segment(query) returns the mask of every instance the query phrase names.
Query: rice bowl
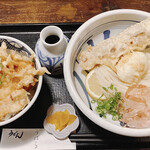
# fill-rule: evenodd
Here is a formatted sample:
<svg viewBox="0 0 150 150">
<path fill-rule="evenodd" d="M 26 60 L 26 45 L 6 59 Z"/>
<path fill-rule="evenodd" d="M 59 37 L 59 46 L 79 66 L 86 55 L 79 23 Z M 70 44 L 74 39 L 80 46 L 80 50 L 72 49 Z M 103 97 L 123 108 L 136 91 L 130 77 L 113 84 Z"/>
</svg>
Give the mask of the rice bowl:
<svg viewBox="0 0 150 150">
<path fill-rule="evenodd" d="M 32 55 L 33 55 L 35 64 L 35 68 L 40 69 L 41 67 L 40 63 L 35 54 L 31 49 L 31 48 L 21 41 L 17 39 L 11 37 L 5 36 L 0 36 L 0 42 L 2 46 L 2 43 L 6 43 L 7 47 L 7 48 L 12 50 L 13 51 L 11 52 L 16 51 L 22 55 L 22 57 L 26 56 L 28 57 Z M 0 122 L 0 126 L 1 126 L 5 125 L 17 119 L 23 115 L 26 111 L 28 111 L 33 104 L 36 100 L 40 91 L 42 83 L 42 76 L 38 76 L 37 78 L 38 82 L 37 83 L 31 91 L 30 94 L 29 103 L 23 107 L 21 111 L 14 113 L 16 114 L 12 114 L 5 116 L 4 120 Z"/>
</svg>

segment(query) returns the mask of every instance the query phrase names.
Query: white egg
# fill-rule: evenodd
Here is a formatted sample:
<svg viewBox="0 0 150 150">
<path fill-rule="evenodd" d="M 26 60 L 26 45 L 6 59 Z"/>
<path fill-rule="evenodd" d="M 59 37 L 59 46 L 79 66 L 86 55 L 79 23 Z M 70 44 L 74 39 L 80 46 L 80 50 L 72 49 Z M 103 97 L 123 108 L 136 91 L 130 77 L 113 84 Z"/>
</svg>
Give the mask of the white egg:
<svg viewBox="0 0 150 150">
<path fill-rule="evenodd" d="M 126 55 L 121 58 L 116 66 L 117 74 L 120 79 L 121 80 L 127 83 L 138 83 L 143 77 L 147 72 L 148 68 L 148 60 L 146 55 L 142 52 L 132 52 L 134 53 L 130 53 Z"/>
</svg>

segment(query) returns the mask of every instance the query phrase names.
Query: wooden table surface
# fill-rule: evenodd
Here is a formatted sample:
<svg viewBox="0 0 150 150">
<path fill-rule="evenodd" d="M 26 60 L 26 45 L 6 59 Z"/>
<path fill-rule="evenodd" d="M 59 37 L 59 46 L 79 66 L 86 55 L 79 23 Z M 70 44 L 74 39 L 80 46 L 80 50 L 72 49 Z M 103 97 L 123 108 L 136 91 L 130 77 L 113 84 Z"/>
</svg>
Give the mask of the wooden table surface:
<svg viewBox="0 0 150 150">
<path fill-rule="evenodd" d="M 0 24 L 6 24 L 35 23 L 46 23 L 75 22 L 84 22 L 90 18 L 98 14 L 109 10 L 118 9 L 136 9 L 145 11 L 150 12 L 150 0 L 0 0 Z"/>
<path fill-rule="evenodd" d="M 39 23 L 60 23 L 84 22 L 96 15 L 109 10 L 118 9 L 135 9 L 150 12 L 150 0 L 0 0 L 0 31 L 3 32 L 3 35 L 12 36 L 18 39 L 22 40 L 33 49 L 39 37 L 39 28 L 36 27 L 33 32 L 28 35 L 26 33 L 35 27 L 30 24 Z M 97 126 L 91 121 L 83 116 L 83 114 L 78 111 L 78 115 L 82 123 L 82 125 L 80 121 L 80 127 L 77 133 L 71 138 L 75 141 L 80 141 L 76 143 L 82 147 L 96 150 L 95 147 L 102 149 L 120 149 L 133 148 L 138 149 L 139 146 L 139 150 L 150 149 L 150 138 L 126 138 L 112 134 Z M 50 104 L 52 98 L 52 102 L 63 100 L 60 102 L 68 102 L 73 104 L 73 101 L 71 101 L 71 98 L 67 92 L 64 80 L 65 79 L 49 78 L 48 77 L 44 79 L 44 83 L 38 99 L 33 108 L 28 111 L 25 115 L 14 122 L 3 127 L 6 128 L 29 128 L 34 127 L 38 128 L 43 126 L 43 121 L 47 108 Z M 11 28 L 7 29 L 9 26 L 4 24 L 15 24 L 11 30 Z M 26 25 L 20 26 L 23 27 L 18 29 L 18 24 L 24 24 Z M 90 139 L 94 141 L 95 138 L 96 145 L 94 142 L 89 143 Z M 74 29 L 67 35 L 71 36 L 74 30 Z M 0 139 L 1 137 L 1 133 L 3 126 L 0 129 Z M 97 133 L 97 136 L 93 137 L 93 133 Z M 40 106 L 40 111 L 36 112 L 36 111 Z M 14 32 L 17 28 L 17 34 Z M 85 132 L 90 134 L 84 135 Z M 49 96 L 46 94 L 52 94 Z M 44 25 L 42 24 L 41 29 Z"/>
</svg>

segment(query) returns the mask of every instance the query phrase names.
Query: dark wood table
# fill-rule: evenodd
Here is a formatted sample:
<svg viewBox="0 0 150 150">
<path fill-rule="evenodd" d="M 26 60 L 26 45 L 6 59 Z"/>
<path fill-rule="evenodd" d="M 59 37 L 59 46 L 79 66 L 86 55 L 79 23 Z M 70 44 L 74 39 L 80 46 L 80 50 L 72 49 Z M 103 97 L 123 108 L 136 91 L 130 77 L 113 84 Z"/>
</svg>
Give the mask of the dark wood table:
<svg viewBox="0 0 150 150">
<path fill-rule="evenodd" d="M 80 22 L 84 22 L 90 18 L 98 14 L 109 10 L 118 9 L 136 9 L 145 11 L 150 12 L 150 1 L 148 0 L 1 0 L 0 3 L 0 24 L 5 24 L 32 23 L 53 23 Z"/>
<path fill-rule="evenodd" d="M 63 30 L 64 34 L 70 38 L 83 22 L 98 14 L 109 10 L 118 9 L 136 9 L 145 11 L 150 12 L 150 0 L 85 0 L 0 0 L 0 35 L 6 35 L 11 36 L 21 40 L 31 47 L 34 50 L 35 45 L 37 40 L 38 40 L 40 31 L 47 25 L 57 25 Z M 105 130 L 95 124 L 91 121 L 77 108 L 69 94 L 67 89 L 65 83 L 63 76 L 57 78 L 44 75 L 44 78 L 41 91 L 36 102 L 27 113 L 25 113 L 22 117 L 11 123 L 0 128 L 0 134 L 3 128 L 43 128 L 43 121 L 45 117 L 48 107 L 53 103 L 69 103 L 73 105 L 80 120 L 80 125 L 76 132 L 76 133 L 70 135 L 69 137 L 72 142 L 77 142 L 77 149 L 91 149 L 95 150 L 100 149 L 136 149 L 140 150 L 146 149 L 150 149 L 150 137 L 138 138 L 127 137 L 118 135 Z M 40 111 L 36 111 L 40 109 Z"/>
</svg>

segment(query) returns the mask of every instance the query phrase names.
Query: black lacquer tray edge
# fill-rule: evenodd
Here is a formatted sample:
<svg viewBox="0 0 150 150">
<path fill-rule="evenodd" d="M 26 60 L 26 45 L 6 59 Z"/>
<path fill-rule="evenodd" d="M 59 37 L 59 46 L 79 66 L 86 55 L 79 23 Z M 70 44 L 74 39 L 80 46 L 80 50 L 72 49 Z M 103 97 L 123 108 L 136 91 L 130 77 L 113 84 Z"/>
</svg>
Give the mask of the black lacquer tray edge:
<svg viewBox="0 0 150 150">
<path fill-rule="evenodd" d="M 0 24 L 1 31 L 6 32 L 4 33 L 9 32 L 33 32 L 40 31 L 46 26 L 52 25 L 60 27 L 63 31 L 73 31 L 75 32 L 83 23 L 81 22 L 77 22 L 79 23 L 39 23 L 29 24 L 25 23 L 24 25 L 24 23 L 16 24 Z"/>
<path fill-rule="evenodd" d="M 109 132 L 106 131 L 106 134 L 99 135 L 92 133 L 84 133 L 86 134 L 80 133 L 74 133 L 69 136 L 70 140 L 77 143 L 77 149 L 85 149 L 83 148 L 90 149 L 95 149 L 93 150 L 100 149 L 143 149 L 149 149 L 150 147 L 150 139 L 149 137 L 141 138 L 134 138 L 121 136 L 114 134 L 110 134 L 109 136 Z M 50 25 L 54 25 L 59 27 L 65 32 L 69 32 L 72 34 L 84 23 L 35 23 L 33 24 L 0 24 L 0 34 L 18 34 L 21 32 L 30 33 L 39 32 L 46 26 Z M 1 131 L 0 130 L 0 135 L 1 135 Z M 1 140 L 1 136 L 0 137 Z"/>
</svg>

